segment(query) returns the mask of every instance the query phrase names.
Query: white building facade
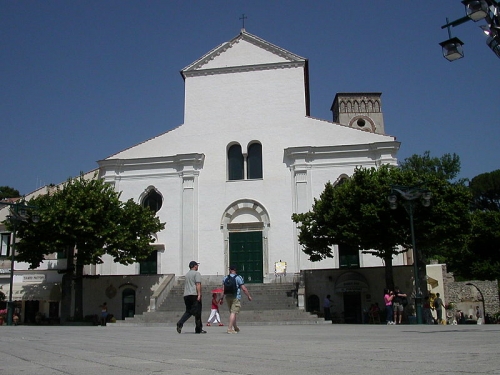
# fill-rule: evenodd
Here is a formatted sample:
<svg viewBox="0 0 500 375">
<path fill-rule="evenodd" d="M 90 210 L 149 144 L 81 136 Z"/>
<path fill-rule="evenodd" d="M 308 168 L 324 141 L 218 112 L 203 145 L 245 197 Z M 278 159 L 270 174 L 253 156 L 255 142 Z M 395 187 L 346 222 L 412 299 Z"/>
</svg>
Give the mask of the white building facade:
<svg viewBox="0 0 500 375">
<path fill-rule="evenodd" d="M 352 265 L 352 254 L 344 258 L 336 245 L 333 258 L 311 263 L 298 244 L 297 226 L 291 219 L 292 213 L 308 212 L 328 181 L 336 182 L 351 175 L 356 167 L 375 167 L 385 164 L 396 165 L 399 144 L 394 137 L 386 135 L 379 93 L 338 93 L 332 104 L 333 122 L 310 117 L 309 105 L 308 60 L 296 55 L 242 30 L 235 38 L 218 46 L 181 71 L 185 84 L 185 113 L 182 125 L 98 162 L 99 177 L 112 184 L 123 200 L 132 199 L 155 210 L 166 229 L 156 234 L 155 250 L 147 261 L 127 266 L 116 263 L 107 255 L 101 264 L 84 267 L 90 290 L 84 290 L 84 314 L 94 314 L 96 307 L 105 299 L 118 320 L 154 308 L 160 301 L 159 290 L 168 290 L 167 284 L 186 273 L 191 259 L 200 262 L 203 276 L 215 280 L 226 274 L 230 264 L 235 264 L 247 283 L 269 283 L 276 280 L 275 265 L 286 266 L 286 278 L 297 282 L 299 273 L 307 271 L 316 286 L 305 296 L 319 306 L 321 295 L 334 291 L 344 302 L 338 308 L 350 307 L 353 321 L 360 321 L 361 310 L 377 299 L 384 285 L 382 259 L 360 252 Z M 59 317 L 61 271 L 67 267 L 65 259 L 59 259 L 55 254 L 36 270 L 28 270 L 28 264 L 16 263 L 13 290 L 24 322 L 31 322 L 38 311 L 54 318 Z M 0 290 L 8 295 L 10 259 L 0 257 Z M 409 264 L 405 253 L 392 259 L 395 266 Z M 409 276 L 400 274 L 401 285 L 410 290 Z M 8 210 L 0 208 L 0 218 L 7 218 Z M 4 237 L 12 235 L 0 227 Z M 47 192 L 37 191 L 32 196 Z"/>
<path fill-rule="evenodd" d="M 379 94 L 338 94 L 332 107 L 334 117 L 346 121 L 344 125 L 309 117 L 308 61 L 242 30 L 238 36 L 214 49 L 181 71 L 185 84 L 185 123 L 174 129 L 98 162 L 101 177 L 121 192 L 124 200 L 131 198 L 140 203 L 153 199 L 160 219 L 167 227 L 157 235 L 155 262 L 158 274 L 184 275 L 190 260 L 198 260 L 202 265 L 200 269 L 204 275 L 224 275 L 230 263 L 236 263 L 248 282 L 268 282 L 274 279 L 275 262 L 287 262 L 287 274 L 297 274 L 304 269 L 339 268 L 339 257 L 311 263 L 298 245 L 296 225 L 291 220 L 292 213 L 308 211 L 328 180 L 334 182 L 353 173 L 355 166 L 374 167 L 384 164 L 395 164 L 399 144 L 394 137 L 385 135 Z M 95 269 L 98 274 L 135 274 L 140 272 L 140 265 L 125 267 L 106 262 Z M 381 260 L 370 255 L 360 255 L 360 266 L 382 266 Z M 394 263 L 404 264 L 403 257 Z"/>
</svg>

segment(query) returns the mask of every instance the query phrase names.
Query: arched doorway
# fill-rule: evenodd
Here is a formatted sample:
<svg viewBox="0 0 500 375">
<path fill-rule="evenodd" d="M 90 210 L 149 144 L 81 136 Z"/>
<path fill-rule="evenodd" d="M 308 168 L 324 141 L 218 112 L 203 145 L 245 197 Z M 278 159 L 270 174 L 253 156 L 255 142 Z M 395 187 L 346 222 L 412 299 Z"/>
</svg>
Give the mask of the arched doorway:
<svg viewBox="0 0 500 375">
<path fill-rule="evenodd" d="M 125 319 L 127 317 L 133 317 L 135 314 L 135 290 L 131 289 L 132 288 L 128 288 L 123 290 L 122 295 L 122 319 Z"/>
<path fill-rule="evenodd" d="M 262 283 L 264 280 L 264 275 L 268 273 L 267 250 L 267 239 L 269 232 L 270 221 L 266 210 L 260 203 L 247 199 L 243 199 L 235 202 L 226 209 L 221 220 L 221 228 L 224 234 L 225 246 L 225 266 L 226 270 L 230 265 L 236 265 L 238 269 L 238 273 L 243 277 L 246 283 Z"/>
</svg>

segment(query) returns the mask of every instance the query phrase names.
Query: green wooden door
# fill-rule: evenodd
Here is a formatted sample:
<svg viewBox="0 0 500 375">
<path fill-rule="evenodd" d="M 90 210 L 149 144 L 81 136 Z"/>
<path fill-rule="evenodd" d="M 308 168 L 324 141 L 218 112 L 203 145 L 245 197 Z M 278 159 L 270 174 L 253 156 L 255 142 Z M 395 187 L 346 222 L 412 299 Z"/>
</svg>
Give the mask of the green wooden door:
<svg viewBox="0 0 500 375">
<path fill-rule="evenodd" d="M 243 232 L 229 233 L 229 261 L 230 265 L 236 265 L 238 274 L 244 277 L 245 283 L 263 283 L 263 250 L 262 231 L 256 231 L 254 232 Z"/>
</svg>

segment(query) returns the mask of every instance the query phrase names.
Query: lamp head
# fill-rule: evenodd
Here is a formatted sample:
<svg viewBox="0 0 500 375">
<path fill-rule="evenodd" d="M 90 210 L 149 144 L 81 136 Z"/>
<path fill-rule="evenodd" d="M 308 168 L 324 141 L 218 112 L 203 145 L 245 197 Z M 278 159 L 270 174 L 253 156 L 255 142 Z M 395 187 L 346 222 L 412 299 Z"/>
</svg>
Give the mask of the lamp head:
<svg viewBox="0 0 500 375">
<path fill-rule="evenodd" d="M 442 45 L 443 56 L 450 62 L 458 59 L 463 58 L 464 55 L 462 46 L 465 44 L 458 38 L 454 37 L 438 44 Z"/>
<path fill-rule="evenodd" d="M 489 6 L 486 0 L 463 0 L 462 3 L 464 4 L 467 17 L 468 17 L 475 22 L 485 18 L 488 14 Z"/>
<path fill-rule="evenodd" d="M 488 37 L 486 42 L 489 48 L 500 58 L 500 34 L 495 34 L 497 35 L 491 35 Z"/>
</svg>

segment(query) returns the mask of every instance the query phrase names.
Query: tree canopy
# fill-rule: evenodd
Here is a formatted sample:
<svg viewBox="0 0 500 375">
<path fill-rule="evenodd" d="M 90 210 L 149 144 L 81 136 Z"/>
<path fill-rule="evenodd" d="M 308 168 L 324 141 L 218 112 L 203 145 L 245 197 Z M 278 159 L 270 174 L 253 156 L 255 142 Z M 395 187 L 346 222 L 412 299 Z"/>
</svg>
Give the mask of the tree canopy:
<svg viewBox="0 0 500 375">
<path fill-rule="evenodd" d="M 473 203 L 475 209 L 500 212 L 500 169 L 487 173 L 480 174 L 472 179 L 469 186 L 473 195 Z"/>
<path fill-rule="evenodd" d="M 458 277 L 465 279 L 472 279 L 489 280 L 500 279 L 500 169 L 495 171 L 478 175 L 471 180 L 469 187 L 472 195 L 471 214 L 472 219 L 470 235 L 464 248 L 456 248 L 450 247 L 445 257 L 449 269 Z"/>
<path fill-rule="evenodd" d="M 20 197 L 20 195 L 19 191 L 11 187 L 7 186 L 0 186 L 0 200 L 8 198 L 16 198 Z"/>
<path fill-rule="evenodd" d="M 433 158 L 427 153 L 421 157 L 414 155 L 404 161 L 400 167 L 384 165 L 378 168 L 356 168 L 352 176 L 335 185 L 327 183 L 321 196 L 315 200 L 311 211 L 293 215 L 292 220 L 299 224 L 299 242 L 311 261 L 316 261 L 333 256 L 332 249 L 333 244 L 346 244 L 384 259 L 386 267 L 386 282 L 388 287 L 393 287 L 392 268 L 392 256 L 412 248 L 409 215 L 402 206 L 392 211 L 387 200 L 393 186 L 420 186 L 432 192 L 432 203 L 430 207 L 414 204 L 414 222 L 417 244 L 421 260 L 427 255 L 438 253 L 449 246 L 464 247 L 470 227 L 469 210 L 470 194 L 462 181 L 452 182 L 448 179 L 455 178 L 459 170 L 459 158 L 455 155 L 446 155 L 441 158 Z"/>
<path fill-rule="evenodd" d="M 29 200 L 29 206 L 35 207 L 40 220 L 36 223 L 29 220 L 18 223 L 17 233 L 21 241 L 16 244 L 16 260 L 29 263 L 31 268 L 37 268 L 47 255 L 55 253 L 66 253 L 68 265 L 62 280 L 61 318 L 63 322 L 69 317 L 71 309 L 72 282 L 74 282 L 75 319 L 82 319 L 83 303 L 83 285 L 82 278 L 84 265 L 103 263 L 102 257 L 106 254 L 111 255 L 116 263 L 127 264 L 146 259 L 153 250 L 151 243 L 155 242 L 155 234 L 164 228 L 164 224 L 160 222 L 153 211 L 130 200 L 123 203 L 120 199 L 120 194 L 114 191 L 112 186 L 97 178 L 87 179 L 82 175 L 78 178 L 68 180 L 62 188 L 56 187 L 54 192 Z"/>
<path fill-rule="evenodd" d="M 131 200 L 125 202 L 119 201 L 120 194 L 114 191 L 112 186 L 99 179 L 86 179 L 81 175 L 79 178 L 68 180 L 62 188 L 58 188 L 51 194 L 39 196 L 29 201 L 29 206 L 36 206 L 40 219 L 39 223 L 23 222 L 18 227 L 18 234 L 21 240 L 17 245 L 18 260 L 27 262 L 36 269 L 48 254 L 65 251 L 69 248 L 76 248 L 77 263 L 82 265 L 102 263 L 102 256 L 109 253 L 117 263 L 128 264 L 147 258 L 152 250 L 150 244 L 155 241 L 154 234 L 165 227 L 150 209 L 142 207 Z"/>
</svg>

